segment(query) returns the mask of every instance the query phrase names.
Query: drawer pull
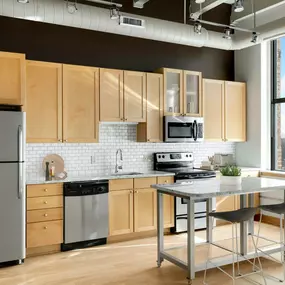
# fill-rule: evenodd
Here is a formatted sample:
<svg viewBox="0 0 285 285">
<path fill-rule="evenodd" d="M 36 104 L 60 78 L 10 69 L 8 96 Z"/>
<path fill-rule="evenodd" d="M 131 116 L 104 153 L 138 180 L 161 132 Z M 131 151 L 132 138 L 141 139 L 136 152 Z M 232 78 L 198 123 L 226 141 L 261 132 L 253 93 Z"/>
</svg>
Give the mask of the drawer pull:
<svg viewBox="0 0 285 285">
<path fill-rule="evenodd" d="M 45 226 L 44 228 L 46 231 L 47 227 L 47 226 Z"/>
<path fill-rule="evenodd" d="M 48 189 L 44 189 L 44 192 L 48 192 Z"/>
<path fill-rule="evenodd" d="M 133 194 L 133 191 L 131 189 L 130 194 Z"/>
<path fill-rule="evenodd" d="M 45 201 L 44 200 L 44 204 L 47 204 L 49 202 Z"/>
<path fill-rule="evenodd" d="M 167 180 L 164 181 L 167 185 L 168 181 Z"/>
<path fill-rule="evenodd" d="M 44 217 L 47 217 L 49 215 L 46 213 L 45 212 Z"/>
</svg>

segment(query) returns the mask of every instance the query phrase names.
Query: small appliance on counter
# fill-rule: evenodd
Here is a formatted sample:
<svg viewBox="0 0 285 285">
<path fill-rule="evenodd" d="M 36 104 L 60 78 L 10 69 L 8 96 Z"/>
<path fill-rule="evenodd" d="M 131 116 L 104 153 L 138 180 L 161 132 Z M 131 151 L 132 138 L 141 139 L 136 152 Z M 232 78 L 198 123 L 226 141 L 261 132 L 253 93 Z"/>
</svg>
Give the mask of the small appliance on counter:
<svg viewBox="0 0 285 285">
<path fill-rule="evenodd" d="M 106 244 L 109 228 L 108 192 L 109 192 L 108 180 L 93 180 L 95 181 L 73 182 L 64 183 L 64 241 L 61 247 L 62 251 L 89 247 L 99 245 Z"/>
<path fill-rule="evenodd" d="M 204 140 L 204 129 L 203 127 L 204 123 L 204 119 L 199 117 L 169 116 L 164 116 L 164 142 L 173 143 L 182 143 L 195 142 L 199 142 Z"/>
<path fill-rule="evenodd" d="M 42 166 L 45 173 L 45 175 L 46 181 L 53 180 L 64 180 L 66 177 L 67 179 L 67 174 L 65 170 L 64 160 L 63 159 L 60 155 L 54 154 L 49 154 L 43 159 Z"/>
<path fill-rule="evenodd" d="M 193 153 L 189 152 L 186 153 L 177 152 L 173 153 L 154 153 L 154 169 L 159 171 L 170 172 L 175 173 L 175 183 L 187 183 L 191 184 L 196 179 L 207 179 L 216 177 L 215 171 L 203 170 L 194 168 L 194 160 Z M 175 233 L 187 232 L 187 200 L 181 198 L 175 197 L 174 202 L 174 216 L 175 226 L 170 230 Z M 195 230 L 200 230 L 206 228 L 206 201 L 200 201 L 195 203 Z M 213 211 L 216 207 L 216 201 L 217 200 L 213 199 Z"/>
<path fill-rule="evenodd" d="M 229 165 L 233 165 L 234 163 L 234 158 L 233 154 L 220 154 L 216 153 L 214 156 L 214 164 L 216 168 L 225 167 L 223 166 Z"/>
</svg>

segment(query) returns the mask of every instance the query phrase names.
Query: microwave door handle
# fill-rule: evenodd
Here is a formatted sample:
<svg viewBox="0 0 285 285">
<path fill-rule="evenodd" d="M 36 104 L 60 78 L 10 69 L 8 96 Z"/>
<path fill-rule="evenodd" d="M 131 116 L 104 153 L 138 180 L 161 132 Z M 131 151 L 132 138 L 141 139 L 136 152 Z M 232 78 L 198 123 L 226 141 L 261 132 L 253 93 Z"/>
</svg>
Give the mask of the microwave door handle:
<svg viewBox="0 0 285 285">
<path fill-rule="evenodd" d="M 197 141 L 198 135 L 198 127 L 197 122 L 198 121 L 194 120 L 193 129 L 193 133 L 194 141 Z"/>
</svg>

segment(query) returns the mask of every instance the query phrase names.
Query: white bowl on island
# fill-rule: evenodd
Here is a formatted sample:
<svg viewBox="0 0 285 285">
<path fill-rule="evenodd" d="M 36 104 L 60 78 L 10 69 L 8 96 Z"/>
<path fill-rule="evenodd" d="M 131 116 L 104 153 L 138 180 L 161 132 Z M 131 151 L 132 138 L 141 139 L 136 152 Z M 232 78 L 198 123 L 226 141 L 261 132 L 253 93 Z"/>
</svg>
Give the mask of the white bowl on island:
<svg viewBox="0 0 285 285">
<path fill-rule="evenodd" d="M 242 182 L 242 177 L 240 176 L 223 176 L 223 174 L 220 178 L 220 184 L 223 185 L 240 185 Z"/>
</svg>

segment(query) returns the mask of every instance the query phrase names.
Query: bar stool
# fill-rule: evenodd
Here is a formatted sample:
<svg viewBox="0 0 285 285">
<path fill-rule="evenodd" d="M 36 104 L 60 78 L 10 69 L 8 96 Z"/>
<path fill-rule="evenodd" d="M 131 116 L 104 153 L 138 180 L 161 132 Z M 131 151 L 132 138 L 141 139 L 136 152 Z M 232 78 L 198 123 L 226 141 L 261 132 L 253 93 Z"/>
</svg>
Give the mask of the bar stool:
<svg viewBox="0 0 285 285">
<path fill-rule="evenodd" d="M 210 263 L 228 276 L 233 280 L 233 285 L 235 285 L 236 280 L 242 278 L 246 278 L 247 281 L 257 284 L 261 284 L 246 277 L 251 275 L 260 273 L 263 278 L 265 285 L 267 285 L 267 282 L 264 276 L 261 263 L 258 254 L 257 247 L 252 235 L 251 236 L 255 251 L 255 256 L 258 260 L 259 264 L 259 267 L 252 262 L 240 253 L 238 251 L 238 229 L 237 225 L 240 223 L 250 221 L 254 216 L 256 212 L 257 208 L 244 208 L 239 210 L 224 212 L 213 212 L 209 214 L 210 217 L 226 221 L 232 223 L 232 250 L 216 244 L 212 242 L 209 243 L 207 260 L 206 267 L 204 275 L 204 280 L 203 284 L 207 285 L 207 281 L 206 283 L 208 264 Z M 220 266 L 216 265 L 210 258 L 210 250 L 211 246 L 215 246 L 224 250 L 232 252 L 232 275 L 223 270 Z M 240 265 L 239 263 L 241 258 L 253 265 L 254 271 L 247 274 L 242 275 L 240 271 Z M 236 268 L 235 264 L 237 264 L 237 275 L 236 272 Z"/>
<path fill-rule="evenodd" d="M 258 231 L 256 244 L 259 251 L 270 258 L 272 260 L 278 263 L 283 265 L 283 279 L 279 279 L 271 275 L 267 274 L 264 275 L 271 279 L 272 279 L 279 282 L 284 282 L 285 280 L 285 266 L 284 253 L 285 255 L 284 246 L 285 246 L 284 241 L 284 237 L 283 226 L 282 228 L 285 212 L 285 203 L 280 203 L 282 204 L 265 205 L 259 206 L 260 212 L 260 216 L 259 227 Z M 280 215 L 280 242 L 274 241 L 270 239 L 266 238 L 260 236 L 260 228 L 262 220 L 262 216 L 264 212 L 265 211 L 279 215 Z M 280 244 L 281 261 L 275 258 L 271 255 L 263 251 L 262 249 L 258 248 L 258 243 L 260 239 L 264 239 L 264 240 L 272 242 L 274 244 Z M 254 262 L 255 264 L 255 259 Z"/>
</svg>

